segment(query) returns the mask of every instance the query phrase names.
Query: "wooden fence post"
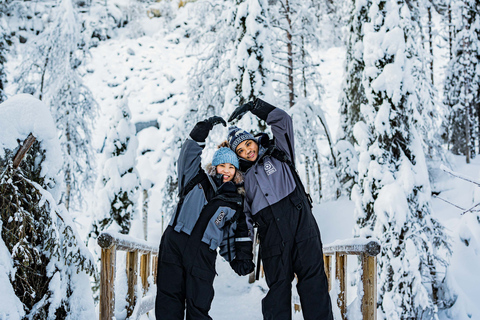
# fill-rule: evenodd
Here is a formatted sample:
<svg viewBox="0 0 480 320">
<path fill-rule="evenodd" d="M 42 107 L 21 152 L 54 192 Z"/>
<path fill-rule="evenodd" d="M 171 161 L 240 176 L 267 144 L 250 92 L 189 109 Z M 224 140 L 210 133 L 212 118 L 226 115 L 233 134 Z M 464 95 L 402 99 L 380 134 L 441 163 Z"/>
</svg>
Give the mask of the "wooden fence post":
<svg viewBox="0 0 480 320">
<path fill-rule="evenodd" d="M 366 254 L 361 254 L 363 274 L 362 275 L 363 288 L 364 292 L 362 304 L 362 312 L 364 320 L 376 320 L 377 298 L 376 294 L 377 286 L 377 278 L 376 280 L 377 269 L 376 271 L 377 260 L 376 256 L 370 256 Z"/>
<path fill-rule="evenodd" d="M 109 320 L 113 319 L 114 315 L 114 311 L 115 299 L 114 290 L 116 262 L 116 246 L 114 245 L 107 249 L 101 249 L 101 263 L 100 286 L 100 320 Z"/>
<path fill-rule="evenodd" d="M 151 260 L 151 253 L 149 253 L 141 255 L 140 266 L 140 274 L 142 282 L 143 294 L 144 295 L 147 293 L 149 285 L 148 282 L 148 278 L 151 272 L 151 268 L 150 264 Z"/>
<path fill-rule="evenodd" d="M 127 304 L 128 302 L 127 311 L 127 318 L 131 316 L 133 312 L 136 302 L 136 296 L 135 289 L 137 284 L 138 266 L 138 251 L 136 250 L 131 252 L 127 252 L 126 259 L 127 285 L 128 283 L 127 296 Z"/>
<path fill-rule="evenodd" d="M 154 279 L 154 283 L 156 284 L 157 282 L 157 278 L 158 262 L 158 255 L 153 255 L 152 268 L 153 269 L 152 271 Z"/>
<path fill-rule="evenodd" d="M 328 285 L 328 291 L 332 290 L 331 289 L 331 256 L 329 255 L 324 255 L 324 268 L 327 279 Z"/>
<path fill-rule="evenodd" d="M 347 255 L 342 253 L 336 252 L 335 257 L 335 261 L 336 271 L 335 276 L 339 283 L 339 291 L 337 299 L 337 303 L 339 308 L 341 312 L 342 320 L 346 320 L 347 307 L 346 296 L 346 279 L 347 259 Z"/>
</svg>

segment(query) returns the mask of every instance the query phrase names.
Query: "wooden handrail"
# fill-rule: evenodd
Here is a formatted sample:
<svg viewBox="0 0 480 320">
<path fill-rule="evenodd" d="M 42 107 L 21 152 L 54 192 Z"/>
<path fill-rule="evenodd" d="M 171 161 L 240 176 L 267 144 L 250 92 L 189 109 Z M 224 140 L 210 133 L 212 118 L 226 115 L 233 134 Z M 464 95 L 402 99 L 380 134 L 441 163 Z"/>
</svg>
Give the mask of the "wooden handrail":
<svg viewBox="0 0 480 320">
<path fill-rule="evenodd" d="M 115 292 L 116 254 L 117 251 L 123 251 L 127 252 L 126 258 L 127 288 L 127 317 L 131 317 L 138 303 L 137 317 L 148 312 L 153 309 L 155 300 L 150 296 L 143 298 L 137 303 L 137 292 L 136 292 L 139 269 L 143 291 L 143 297 L 147 293 L 149 285 L 147 278 L 152 275 L 156 284 L 156 273 L 158 258 L 158 248 L 148 242 L 130 237 L 122 234 L 109 232 L 104 232 L 98 237 L 97 242 L 101 249 L 100 301 L 100 320 L 110 320 L 114 318 Z M 140 268 L 138 265 L 140 259 Z"/>
<path fill-rule="evenodd" d="M 323 247 L 325 272 L 328 280 L 328 290 L 330 291 L 332 287 L 332 275 L 335 274 L 335 278 L 339 284 L 339 291 L 337 299 L 337 303 L 343 320 L 347 320 L 347 290 L 347 255 L 356 255 L 360 257 L 362 272 L 362 281 L 364 294 L 362 298 L 362 314 L 364 320 L 376 320 L 377 291 L 376 284 L 376 269 L 377 263 L 376 256 L 380 253 L 381 247 L 378 241 L 370 239 L 365 239 L 356 238 L 337 241 Z M 295 311 L 301 310 L 300 304 L 295 301 L 294 306 Z M 249 279 L 255 281 L 255 276 Z M 335 270 L 332 269 L 335 264 Z M 257 248 L 253 251 L 256 252 Z"/>
<path fill-rule="evenodd" d="M 332 259 L 335 259 L 335 277 L 339 284 L 339 290 L 337 302 L 343 320 L 347 320 L 347 302 L 346 300 L 347 294 L 346 290 L 347 286 L 347 255 L 359 255 L 361 261 L 363 292 L 362 303 L 361 308 L 363 320 L 376 320 L 377 294 L 377 261 L 376 256 L 380 253 L 381 247 L 379 242 L 375 240 L 354 238 L 335 242 L 323 247 L 324 255 L 324 263 L 328 282 L 329 290 L 331 290 L 331 277 Z"/>
</svg>

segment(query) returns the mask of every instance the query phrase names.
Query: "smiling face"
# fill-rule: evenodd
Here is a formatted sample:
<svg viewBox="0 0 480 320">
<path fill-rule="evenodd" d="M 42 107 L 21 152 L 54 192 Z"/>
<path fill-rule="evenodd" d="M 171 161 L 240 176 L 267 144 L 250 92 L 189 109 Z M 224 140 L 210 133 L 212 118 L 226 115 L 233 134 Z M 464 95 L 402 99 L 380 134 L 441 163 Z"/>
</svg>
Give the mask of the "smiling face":
<svg viewBox="0 0 480 320">
<path fill-rule="evenodd" d="M 222 182 L 232 181 L 235 175 L 236 169 L 232 164 L 228 163 L 223 163 L 216 166 L 216 170 L 217 174 L 222 174 L 223 176 Z"/>
<path fill-rule="evenodd" d="M 240 157 L 246 160 L 250 161 L 254 161 L 256 160 L 258 156 L 258 152 L 259 148 L 257 143 L 255 141 L 251 140 L 245 140 L 238 145 L 236 149 L 236 154 Z"/>
</svg>

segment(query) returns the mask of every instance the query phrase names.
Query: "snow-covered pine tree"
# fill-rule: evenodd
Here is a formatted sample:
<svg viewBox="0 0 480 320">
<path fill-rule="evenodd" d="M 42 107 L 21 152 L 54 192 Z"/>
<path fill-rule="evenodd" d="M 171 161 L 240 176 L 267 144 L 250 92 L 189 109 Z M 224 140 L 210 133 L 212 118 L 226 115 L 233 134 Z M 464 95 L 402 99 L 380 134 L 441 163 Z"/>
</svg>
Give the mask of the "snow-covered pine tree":
<svg viewBox="0 0 480 320">
<path fill-rule="evenodd" d="M 466 156 L 467 164 L 470 160 L 470 157 L 476 155 L 475 142 L 478 141 L 479 122 L 477 110 L 480 99 L 480 77 L 478 71 L 480 67 L 480 1 L 476 0 L 459 0 L 452 3 L 452 8 L 457 8 L 457 10 L 452 10 L 452 20 L 456 30 L 453 47 L 453 57 L 449 64 L 447 71 L 447 76 L 445 82 L 445 103 L 449 108 L 447 135 L 446 138 L 451 151 L 455 154 L 461 154 Z"/>
<path fill-rule="evenodd" d="M 349 142 L 353 145 L 355 143 L 353 131 L 354 126 L 357 122 L 362 121 L 360 109 L 361 105 L 367 102 L 362 80 L 362 75 L 364 70 L 363 49 L 363 26 L 368 20 L 366 7 L 352 5 L 352 10 L 347 27 L 348 28 L 346 42 L 346 75 L 341 96 L 340 121 L 341 127 L 340 138 Z"/>
<path fill-rule="evenodd" d="M 95 188 L 96 204 L 95 209 L 96 213 L 92 224 L 92 228 L 89 237 L 97 238 L 102 231 L 107 229 L 124 234 L 128 234 L 130 230 L 132 220 L 141 216 L 137 214 L 140 180 L 136 167 L 136 155 L 138 146 L 138 142 L 135 133 L 135 127 L 131 120 L 131 114 L 128 105 L 128 97 L 121 97 L 121 101 L 118 107 L 112 113 L 109 127 L 104 144 L 99 174 Z"/>
<path fill-rule="evenodd" d="M 278 106 L 286 108 L 294 108 L 294 123 L 297 155 L 301 155 L 296 158 L 299 168 L 305 169 L 305 180 L 306 188 L 311 191 L 314 200 L 319 201 L 322 196 L 321 171 L 323 165 L 335 165 L 335 158 L 329 129 L 320 106 L 321 96 L 323 92 L 319 75 L 319 65 L 315 64 L 312 57 L 309 53 L 318 50 L 320 46 L 321 25 L 322 20 L 319 11 L 319 4 L 313 1 L 277 0 L 267 7 L 275 37 L 272 46 L 272 54 L 274 86 Z M 325 147 L 332 149 L 331 157 L 325 157 L 319 150 Z M 328 184 L 336 187 L 336 183 Z"/>
<path fill-rule="evenodd" d="M 262 98 L 272 102 L 271 72 L 271 64 L 272 58 L 270 44 L 272 40 L 272 31 L 269 25 L 269 20 L 267 8 L 267 0 L 235 0 L 236 7 L 234 24 L 235 32 L 234 49 L 230 53 L 230 77 L 225 99 L 225 109 L 228 115 L 238 106 L 258 98 Z M 249 116 L 242 118 L 240 126 L 247 130 L 257 130 L 264 127 L 256 117 Z"/>
<path fill-rule="evenodd" d="M 0 3 L 0 102 L 3 102 L 6 98 L 4 91 L 5 90 L 6 80 L 5 63 L 6 65 L 6 54 L 8 47 L 7 41 L 8 39 L 7 28 L 8 28 L 5 17 L 7 12 L 7 2 L 3 0 Z"/>
<path fill-rule="evenodd" d="M 11 98 L 0 105 L 0 194 L 1 234 L 0 245 L 2 257 L 0 264 L 0 273 L 4 273 L 10 283 L 2 281 L 2 290 L 6 291 L 7 304 L 2 303 L 0 307 L 0 315 L 12 320 L 29 319 L 93 319 L 96 315 L 87 276 L 95 271 L 93 259 L 77 233 L 75 224 L 71 219 L 68 212 L 63 205 L 57 206 L 57 201 L 49 191 L 59 187 L 57 171 L 61 169 L 61 155 L 54 124 L 47 107 L 39 101 L 27 95 L 20 95 Z M 12 159 L 19 148 L 13 145 L 27 138 L 21 133 L 31 131 L 36 140 L 17 169 Z"/>
<path fill-rule="evenodd" d="M 360 153 L 359 160 L 359 183 L 353 188 L 352 197 L 356 203 L 356 213 L 357 224 L 355 232 L 357 236 L 379 238 L 382 247 L 378 260 L 379 307 L 383 318 L 391 320 L 400 319 L 435 319 L 444 302 L 438 299 L 438 292 L 441 288 L 446 262 L 450 249 L 444 227 L 432 216 L 430 199 L 431 193 L 426 163 L 421 138 L 415 126 L 421 101 L 416 97 L 417 80 L 414 74 L 419 58 L 416 38 L 418 30 L 407 2 L 388 0 L 356 1 L 357 6 L 366 6 L 368 20 L 364 25 L 363 48 L 364 69 L 363 82 L 368 102 L 361 107 L 361 116 L 364 120 L 355 125 L 354 132 Z"/>
<path fill-rule="evenodd" d="M 227 113 L 223 108 L 225 101 L 225 96 L 230 80 L 230 75 L 231 60 L 233 56 L 234 43 L 236 34 L 235 23 L 235 16 L 236 8 L 233 1 L 198 1 L 191 4 L 194 15 L 202 18 L 195 22 L 195 28 L 191 28 L 194 33 L 191 36 L 192 40 L 189 47 L 192 54 L 197 55 L 199 63 L 194 66 L 189 81 L 190 88 L 189 93 L 192 104 L 190 109 L 197 114 L 196 120 L 200 120 L 212 115 L 221 115 L 227 118 Z"/>
<path fill-rule="evenodd" d="M 365 65 L 363 57 L 363 25 L 368 21 L 367 11 L 365 6 L 356 6 L 354 0 L 351 6 L 351 11 L 347 26 L 346 47 L 346 62 L 345 60 L 346 74 L 342 87 L 340 102 L 340 125 L 338 135 L 339 139 L 336 144 L 337 158 L 338 163 L 337 178 L 340 184 L 340 189 L 342 193 L 350 194 L 353 186 L 357 181 L 358 173 L 357 169 L 358 157 L 357 153 L 352 146 L 355 144 L 353 129 L 357 122 L 362 121 L 360 109 L 362 105 L 367 103 L 362 78 Z"/>
<path fill-rule="evenodd" d="M 20 56 L 23 61 L 20 72 L 17 76 L 19 86 L 17 92 L 29 92 L 48 104 L 52 110 L 60 136 L 64 160 L 63 172 L 65 177 L 66 187 L 62 201 L 68 209 L 75 203 L 78 208 L 83 198 L 81 189 L 86 188 L 93 182 L 94 174 L 94 160 L 92 148 L 90 144 L 93 121 L 96 114 L 96 103 L 90 91 L 83 83 L 78 73 L 77 67 L 82 63 L 83 51 L 78 49 L 81 42 L 79 24 L 75 10 L 72 5 L 71 0 L 62 0 L 57 7 L 52 10 L 52 21 L 38 37 L 32 39 L 26 44 L 27 48 Z"/>
</svg>

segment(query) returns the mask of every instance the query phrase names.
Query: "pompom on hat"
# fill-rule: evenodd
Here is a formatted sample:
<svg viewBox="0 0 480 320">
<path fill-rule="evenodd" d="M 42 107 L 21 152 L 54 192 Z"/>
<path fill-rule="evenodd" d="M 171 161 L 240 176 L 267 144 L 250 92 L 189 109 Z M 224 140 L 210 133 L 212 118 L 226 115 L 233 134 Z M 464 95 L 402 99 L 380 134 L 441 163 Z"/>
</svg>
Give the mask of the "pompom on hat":
<svg viewBox="0 0 480 320">
<path fill-rule="evenodd" d="M 242 129 L 235 126 L 233 126 L 229 128 L 228 138 L 227 139 L 230 145 L 230 147 L 235 153 L 238 146 L 238 145 L 244 141 L 249 140 L 255 140 L 254 136 L 250 133 Z"/>
<path fill-rule="evenodd" d="M 218 149 L 215 153 L 213 157 L 212 164 L 212 166 L 216 166 L 223 163 L 227 163 L 232 164 L 235 168 L 239 169 L 239 163 L 238 159 L 236 155 L 233 151 L 226 147 L 223 147 Z"/>
</svg>

